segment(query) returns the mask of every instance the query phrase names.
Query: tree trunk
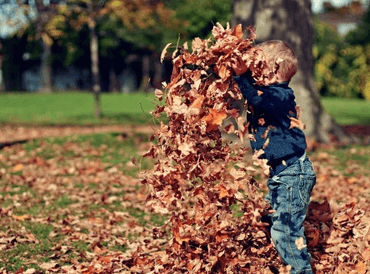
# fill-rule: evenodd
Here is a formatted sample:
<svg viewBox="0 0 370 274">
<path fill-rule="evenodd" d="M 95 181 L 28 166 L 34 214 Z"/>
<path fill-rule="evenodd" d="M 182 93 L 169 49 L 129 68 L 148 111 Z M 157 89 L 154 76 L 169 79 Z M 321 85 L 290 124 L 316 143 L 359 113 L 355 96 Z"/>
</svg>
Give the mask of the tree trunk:
<svg viewBox="0 0 370 274">
<path fill-rule="evenodd" d="M 110 85 L 109 89 L 111 92 L 118 93 L 118 81 L 116 72 L 113 66 L 111 66 L 109 73 L 109 85 Z"/>
<path fill-rule="evenodd" d="M 40 92 L 49 93 L 51 93 L 52 89 L 52 66 L 50 61 L 51 55 L 51 45 L 46 44 L 41 38 L 40 40 L 43 48 L 43 52 L 41 58 L 40 79 Z"/>
<path fill-rule="evenodd" d="M 313 35 L 313 26 L 310 0 L 234 0 L 233 5 L 233 15 L 232 26 L 241 23 L 243 27 L 252 26 L 256 28 L 257 38 L 257 43 L 269 40 L 282 40 L 291 46 L 298 59 L 299 67 L 297 74 L 292 79 L 290 85 L 295 93 L 297 102 L 302 109 L 301 118 L 306 125 L 305 132 L 306 136 L 319 142 L 329 142 L 333 136 L 340 141 L 347 142 L 353 141 L 351 137 L 345 134 L 343 130 L 339 127 L 323 108 L 320 102 L 320 96 L 315 86 L 314 75 L 314 61 L 312 53 Z"/>
<path fill-rule="evenodd" d="M 142 61 L 142 77 L 140 86 L 140 90 L 147 92 L 149 88 L 150 74 L 150 56 L 147 54 L 143 56 Z"/>
<path fill-rule="evenodd" d="M 100 119 L 101 115 L 100 92 L 101 89 L 100 86 L 99 63 L 98 58 L 99 58 L 98 45 L 98 37 L 95 29 L 95 25 L 91 24 L 90 25 L 90 34 L 91 36 L 90 41 L 91 63 L 91 67 L 93 79 L 93 90 L 95 98 L 95 117 Z"/>
<path fill-rule="evenodd" d="M 162 88 L 163 74 L 163 65 L 160 61 L 159 58 L 155 58 L 154 65 L 155 72 L 154 73 L 153 80 L 153 84 L 154 88 L 160 89 Z"/>
<path fill-rule="evenodd" d="M 0 54 L 0 92 L 6 91 L 5 90 L 5 86 L 3 74 L 2 69 L 3 57 L 1 53 Z"/>
</svg>

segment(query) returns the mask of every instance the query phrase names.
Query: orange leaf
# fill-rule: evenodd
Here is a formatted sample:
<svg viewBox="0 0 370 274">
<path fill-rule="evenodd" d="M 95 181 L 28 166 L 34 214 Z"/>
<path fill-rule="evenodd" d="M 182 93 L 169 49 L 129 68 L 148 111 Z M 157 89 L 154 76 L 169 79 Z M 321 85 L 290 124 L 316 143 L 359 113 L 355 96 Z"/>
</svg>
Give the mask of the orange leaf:
<svg viewBox="0 0 370 274">
<path fill-rule="evenodd" d="M 224 240 L 225 239 L 229 238 L 229 235 L 228 234 L 218 233 L 217 232 L 216 238 L 216 242 L 220 242 Z"/>
<path fill-rule="evenodd" d="M 25 220 L 30 218 L 28 214 L 24 214 L 26 215 L 17 216 L 15 215 L 11 216 L 13 217 L 13 219 L 20 221 L 25 221 Z"/>
<path fill-rule="evenodd" d="M 11 171 L 13 172 L 17 172 L 23 170 L 24 167 L 23 164 L 18 164 L 12 168 Z"/>
<path fill-rule="evenodd" d="M 228 189 L 223 185 L 219 185 L 216 187 L 219 191 L 219 198 L 221 199 L 225 197 L 229 197 L 230 195 Z"/>
<path fill-rule="evenodd" d="M 356 268 L 358 274 L 365 274 L 367 272 L 366 265 L 364 262 L 361 261 L 357 263 Z"/>
<path fill-rule="evenodd" d="M 240 24 L 239 24 L 235 26 L 231 34 L 232 35 L 236 36 L 238 39 L 242 39 L 243 35 L 242 25 Z"/>
<path fill-rule="evenodd" d="M 219 111 L 215 109 L 210 109 L 209 112 L 209 114 L 201 119 L 207 122 L 207 128 L 209 131 L 217 129 L 218 125 L 221 125 L 223 120 L 227 117 L 226 111 L 225 110 L 221 110 Z"/>
<path fill-rule="evenodd" d="M 201 95 L 193 101 L 189 108 L 195 108 L 200 109 L 202 107 L 202 103 L 203 103 L 205 97 Z"/>
<path fill-rule="evenodd" d="M 104 264 L 109 264 L 111 260 L 111 256 L 103 256 L 99 258 L 98 261 Z"/>
</svg>

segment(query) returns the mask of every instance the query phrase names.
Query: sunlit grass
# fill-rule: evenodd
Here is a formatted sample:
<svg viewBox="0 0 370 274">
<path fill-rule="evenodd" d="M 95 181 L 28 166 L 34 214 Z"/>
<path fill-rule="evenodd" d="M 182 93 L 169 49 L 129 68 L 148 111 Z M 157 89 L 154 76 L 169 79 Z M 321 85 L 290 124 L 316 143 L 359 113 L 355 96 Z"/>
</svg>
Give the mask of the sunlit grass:
<svg viewBox="0 0 370 274">
<path fill-rule="evenodd" d="M 370 101 L 363 100 L 359 99 L 329 98 L 322 98 L 322 103 L 324 107 L 331 116 L 335 119 L 338 124 L 343 125 L 370 125 Z"/>
<path fill-rule="evenodd" d="M 6 93 L 0 94 L 0 124 L 47 125 L 87 125 L 110 124 L 141 124 L 148 123 L 152 119 L 149 113 L 155 106 L 154 94 L 141 92 L 124 94 L 101 93 L 101 99 L 102 119 L 96 119 L 94 115 L 94 97 L 92 93 L 72 92 L 44 94 L 38 93 Z"/>
</svg>

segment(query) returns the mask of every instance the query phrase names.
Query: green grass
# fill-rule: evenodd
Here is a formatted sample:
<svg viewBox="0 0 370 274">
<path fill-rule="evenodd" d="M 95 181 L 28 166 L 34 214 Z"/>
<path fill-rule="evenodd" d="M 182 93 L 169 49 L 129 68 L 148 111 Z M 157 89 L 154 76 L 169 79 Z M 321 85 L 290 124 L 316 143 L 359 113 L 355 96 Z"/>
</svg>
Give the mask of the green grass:
<svg viewBox="0 0 370 274">
<path fill-rule="evenodd" d="M 342 125 L 370 125 L 370 101 L 358 99 L 331 98 L 326 98 L 322 98 L 322 103 L 324 107 L 331 116 L 334 117 L 337 122 Z"/>
<path fill-rule="evenodd" d="M 62 93 L 43 94 L 39 93 L 6 93 L 0 94 L 0 124 L 44 125 L 83 125 L 116 124 L 144 124 L 150 122 L 152 118 L 149 112 L 154 109 L 156 101 L 153 93 L 146 93 L 140 92 L 128 94 L 121 94 L 101 93 L 102 118 L 97 120 L 94 116 L 94 97 L 92 93 L 74 92 L 64 92 Z M 355 124 L 370 124 L 370 102 L 365 100 L 355 99 L 332 98 L 324 97 L 321 100 L 324 107 L 335 119 L 340 125 Z"/>
<path fill-rule="evenodd" d="M 141 124 L 148 123 L 151 119 L 149 112 L 154 109 L 155 101 L 153 93 L 144 93 L 140 92 L 129 94 L 109 94 L 105 93 L 101 94 L 102 119 L 96 119 L 94 116 L 94 97 L 92 93 L 70 92 L 64 92 L 62 93 L 41 94 L 39 93 L 6 93 L 0 94 L 0 123 L 7 124 L 47 125 L 84 125 L 107 124 Z"/>
</svg>

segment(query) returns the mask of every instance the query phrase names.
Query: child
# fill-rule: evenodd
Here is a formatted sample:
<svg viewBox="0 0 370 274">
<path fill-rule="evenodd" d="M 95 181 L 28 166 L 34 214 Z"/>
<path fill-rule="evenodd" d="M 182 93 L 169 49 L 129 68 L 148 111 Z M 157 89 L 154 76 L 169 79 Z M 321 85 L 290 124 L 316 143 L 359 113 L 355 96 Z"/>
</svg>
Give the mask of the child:
<svg viewBox="0 0 370 274">
<path fill-rule="evenodd" d="M 250 72 L 238 77 L 234 77 L 244 97 L 250 107 L 248 115 L 249 127 L 249 132 L 253 134 L 254 138 L 251 142 L 252 151 L 263 153 L 259 157 L 267 160 L 270 167 L 270 176 L 267 182 L 269 191 L 266 197 L 274 211 L 271 215 L 271 237 L 278 252 L 285 263 L 291 266 L 291 273 L 312 273 L 310 262 L 311 258 L 306 246 L 303 223 L 307 213 L 311 192 L 316 181 L 314 170 L 312 164 L 305 154 L 306 144 L 305 135 L 299 128 L 292 126 L 291 120 L 297 121 L 297 115 L 295 97 L 292 90 L 288 86 L 290 80 L 297 71 L 298 65 L 296 57 L 288 45 L 281 41 L 269 41 L 256 46 L 265 59 L 271 71 L 267 78 L 265 87 L 254 85 L 254 81 Z"/>
</svg>

